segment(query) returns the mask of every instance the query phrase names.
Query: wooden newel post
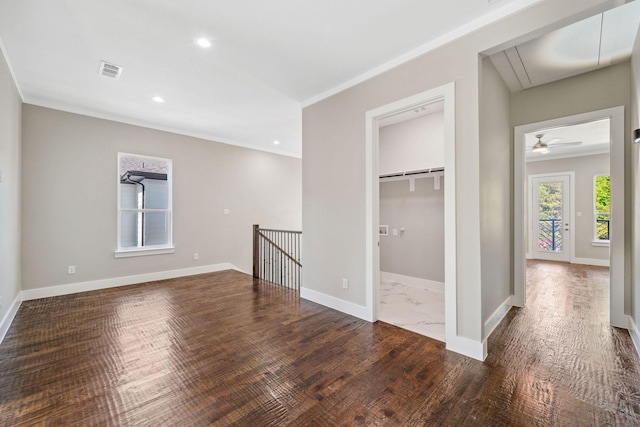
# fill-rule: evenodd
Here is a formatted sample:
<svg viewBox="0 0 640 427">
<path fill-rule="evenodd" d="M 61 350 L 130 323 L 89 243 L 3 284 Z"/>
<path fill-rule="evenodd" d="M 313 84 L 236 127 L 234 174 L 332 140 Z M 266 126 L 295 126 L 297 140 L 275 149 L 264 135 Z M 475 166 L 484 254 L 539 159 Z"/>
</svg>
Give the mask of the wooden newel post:
<svg viewBox="0 0 640 427">
<path fill-rule="evenodd" d="M 259 236 L 258 232 L 259 226 L 257 224 L 253 226 L 253 278 L 259 278 Z"/>
</svg>

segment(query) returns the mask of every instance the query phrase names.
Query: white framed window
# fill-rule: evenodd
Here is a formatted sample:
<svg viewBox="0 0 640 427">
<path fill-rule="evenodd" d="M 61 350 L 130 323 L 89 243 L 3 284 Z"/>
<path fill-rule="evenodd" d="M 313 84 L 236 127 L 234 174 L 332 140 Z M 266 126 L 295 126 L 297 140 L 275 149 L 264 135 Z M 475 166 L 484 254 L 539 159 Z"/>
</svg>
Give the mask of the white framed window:
<svg viewBox="0 0 640 427">
<path fill-rule="evenodd" d="M 610 206 L 610 175 L 594 175 L 593 196 L 593 229 L 594 231 L 593 246 L 609 246 L 610 240 L 610 221 L 611 217 Z"/>
<path fill-rule="evenodd" d="M 117 248 L 115 254 L 115 258 L 170 253 L 174 253 L 172 230 L 172 161 L 168 159 L 127 153 L 118 153 L 117 212 Z"/>
</svg>

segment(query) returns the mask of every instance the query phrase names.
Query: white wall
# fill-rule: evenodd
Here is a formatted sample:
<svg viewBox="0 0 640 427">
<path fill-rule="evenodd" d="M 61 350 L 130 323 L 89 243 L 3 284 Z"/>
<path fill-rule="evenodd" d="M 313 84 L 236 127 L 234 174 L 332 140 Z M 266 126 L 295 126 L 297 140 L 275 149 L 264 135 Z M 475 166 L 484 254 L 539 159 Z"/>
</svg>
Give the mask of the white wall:
<svg viewBox="0 0 640 427">
<path fill-rule="evenodd" d="M 640 351 L 640 238 L 640 144 L 631 144 L 629 156 L 631 167 L 631 183 L 630 187 L 632 212 L 631 212 L 633 235 L 631 246 L 632 250 L 631 274 L 632 276 L 632 306 L 630 312 L 635 329 L 632 332 L 636 346 Z M 640 29 L 636 37 L 631 63 L 631 72 L 632 83 L 631 90 L 631 106 L 632 108 L 630 120 L 631 124 L 631 129 L 636 129 L 640 128 Z"/>
<path fill-rule="evenodd" d="M 438 112 L 384 127 L 379 128 L 379 171 L 381 175 L 386 174 L 435 168 L 444 167 L 444 113 Z"/>
<path fill-rule="evenodd" d="M 20 270 L 21 188 L 21 100 L 9 70 L 2 51 L 0 51 L 0 296 L 2 300 L 0 308 L 0 341 L 3 335 L 3 327 L 8 327 L 8 318 L 3 322 L 13 303 L 19 295 L 21 284 Z"/>
<path fill-rule="evenodd" d="M 575 256 L 579 258 L 599 260 L 609 260 L 609 248 L 593 246 L 594 232 L 593 224 L 594 218 L 593 208 L 594 200 L 594 175 L 608 175 L 610 167 L 610 156 L 606 154 L 585 156 L 527 163 L 526 168 L 526 174 L 528 175 L 575 171 L 575 208 L 576 216 L 572 221 L 575 234 Z M 579 211 L 582 216 L 577 216 Z"/>
<path fill-rule="evenodd" d="M 434 189 L 434 178 L 422 178 L 415 181 L 415 191 L 409 192 L 409 180 L 380 183 L 380 224 L 389 225 L 389 236 L 380 236 L 380 267 L 382 271 L 444 283 L 444 178 L 441 178 L 441 185 L 439 190 Z M 392 232 L 394 228 L 398 231 L 395 237 Z M 400 231 L 403 226 L 405 231 Z"/>
<path fill-rule="evenodd" d="M 591 0 L 546 0 L 535 4 L 525 10 L 481 29 L 351 88 L 303 109 L 303 227 L 305 235 L 303 242 L 304 269 L 303 288 L 325 295 L 331 300 L 361 306 L 366 305 L 366 226 L 365 119 L 366 112 L 412 95 L 455 82 L 455 124 L 457 236 L 457 334 L 475 345 L 482 342 L 483 336 L 480 205 L 479 66 L 478 55 L 506 42 L 540 30 L 547 26 L 555 28 L 614 5 L 615 1 Z M 350 279 L 349 289 L 342 289 L 341 278 Z M 502 259 L 503 264 L 510 264 L 510 259 Z"/>
<path fill-rule="evenodd" d="M 510 92 L 489 58 L 483 58 L 481 66 L 480 108 L 480 207 L 482 303 L 482 322 L 486 322 L 492 315 L 509 297 L 513 292 L 512 286 L 513 278 L 513 228 L 512 224 L 513 210 L 512 184 L 513 168 L 513 150 L 510 121 Z M 489 331 L 484 331 L 482 337 L 486 337 Z M 505 308 L 501 313 L 507 313 Z"/>
<path fill-rule="evenodd" d="M 252 254 L 252 223 L 274 228 L 301 229 L 301 160 L 297 159 L 140 127 L 28 105 L 23 105 L 23 243 L 22 284 L 24 290 L 67 284 L 230 262 L 246 272 L 251 272 Z M 116 234 L 117 152 L 173 159 L 173 204 L 175 253 L 171 254 L 115 259 Z M 76 265 L 76 275 L 67 275 L 67 265 Z M 230 209 L 230 216 L 222 214 L 225 208 Z M 195 252 L 199 252 L 199 260 L 192 259 Z"/>
</svg>

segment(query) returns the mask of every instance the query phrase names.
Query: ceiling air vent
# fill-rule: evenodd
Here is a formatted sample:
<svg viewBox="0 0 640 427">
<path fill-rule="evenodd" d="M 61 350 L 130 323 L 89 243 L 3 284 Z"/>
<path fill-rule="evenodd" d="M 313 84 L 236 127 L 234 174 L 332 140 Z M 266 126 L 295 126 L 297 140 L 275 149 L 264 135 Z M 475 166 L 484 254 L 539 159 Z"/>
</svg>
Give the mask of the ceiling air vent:
<svg viewBox="0 0 640 427">
<path fill-rule="evenodd" d="M 103 61 L 101 61 L 100 65 L 99 74 L 106 77 L 115 79 L 119 79 L 122 72 L 123 68 L 117 65 L 113 64 Z"/>
</svg>

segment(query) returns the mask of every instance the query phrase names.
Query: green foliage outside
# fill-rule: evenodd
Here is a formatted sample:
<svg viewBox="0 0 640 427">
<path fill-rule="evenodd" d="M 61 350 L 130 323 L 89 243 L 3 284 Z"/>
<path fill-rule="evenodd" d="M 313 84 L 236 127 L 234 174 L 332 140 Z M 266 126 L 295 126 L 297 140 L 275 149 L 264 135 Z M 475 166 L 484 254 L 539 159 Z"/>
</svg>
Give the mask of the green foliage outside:
<svg viewBox="0 0 640 427">
<path fill-rule="evenodd" d="M 538 191 L 539 219 L 545 220 L 556 219 L 562 219 L 562 184 L 558 182 L 554 183 L 547 183 L 539 184 Z"/>
<path fill-rule="evenodd" d="M 562 233 L 561 229 L 562 209 L 562 182 L 550 182 L 548 183 L 542 183 L 538 185 L 538 217 L 539 221 L 538 240 L 539 249 L 543 251 L 562 251 Z"/>
<path fill-rule="evenodd" d="M 601 240 L 609 240 L 609 225 L 608 221 L 610 220 L 610 176 L 597 176 L 595 180 L 595 200 L 596 222 L 596 239 Z"/>
<path fill-rule="evenodd" d="M 595 185 L 596 195 L 596 212 L 601 213 L 610 213 L 610 176 L 597 176 Z"/>
</svg>

